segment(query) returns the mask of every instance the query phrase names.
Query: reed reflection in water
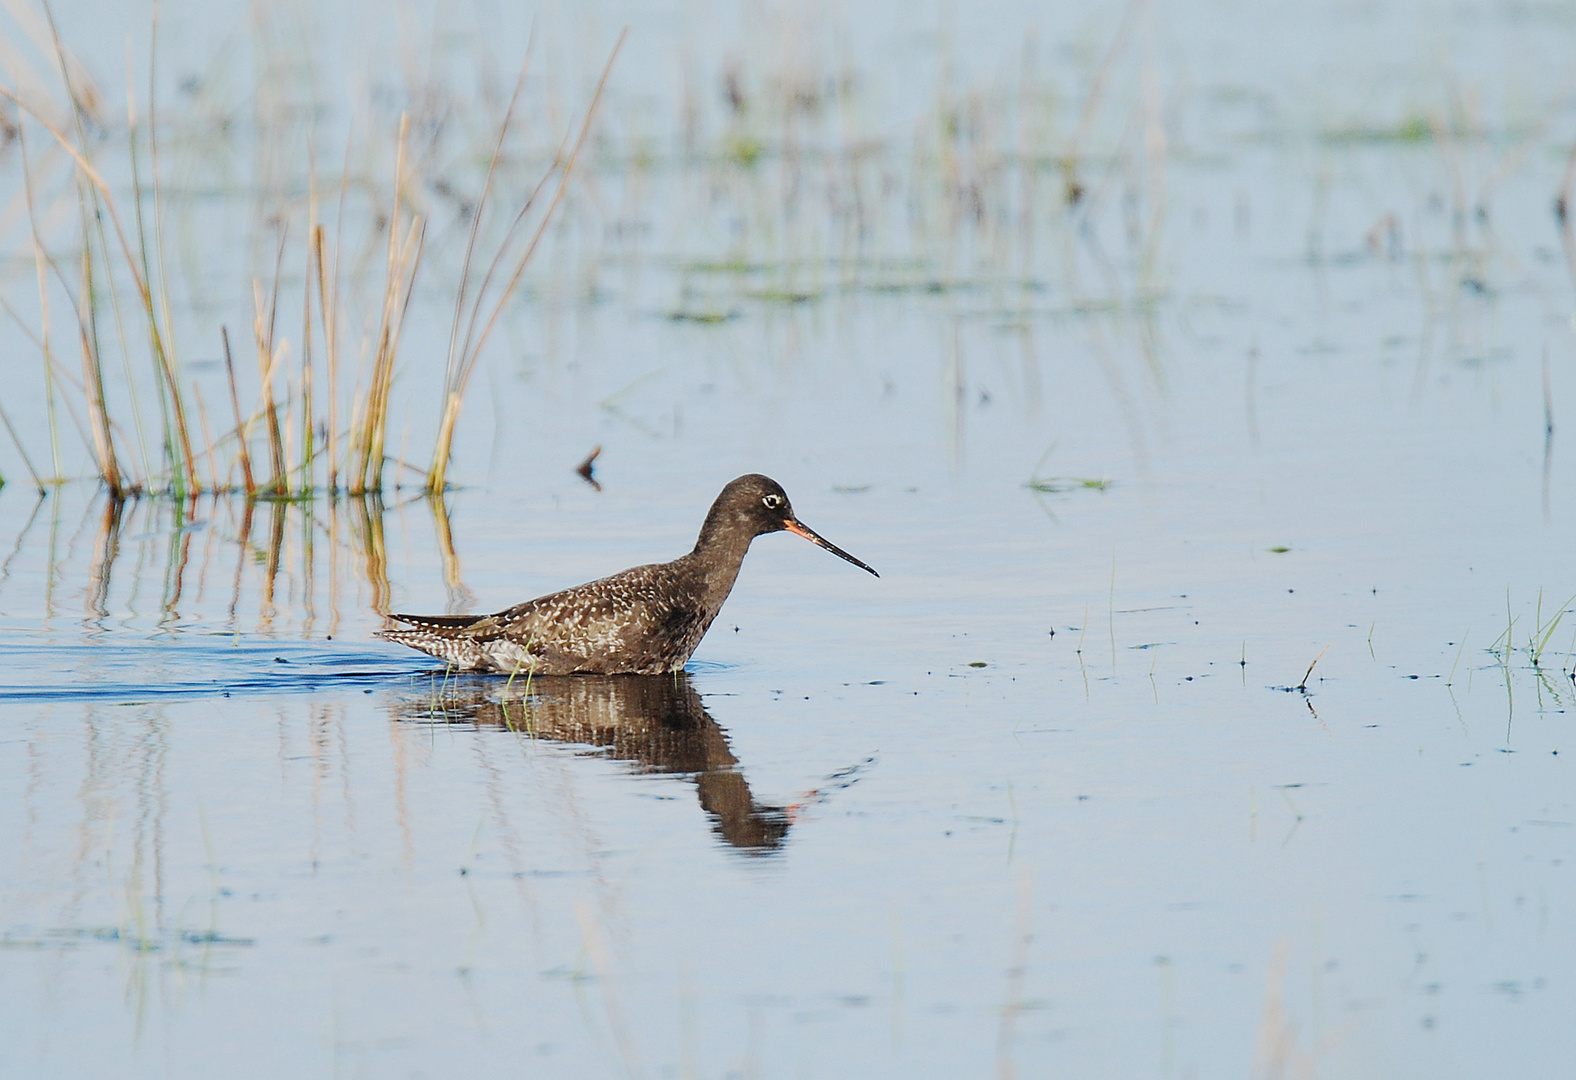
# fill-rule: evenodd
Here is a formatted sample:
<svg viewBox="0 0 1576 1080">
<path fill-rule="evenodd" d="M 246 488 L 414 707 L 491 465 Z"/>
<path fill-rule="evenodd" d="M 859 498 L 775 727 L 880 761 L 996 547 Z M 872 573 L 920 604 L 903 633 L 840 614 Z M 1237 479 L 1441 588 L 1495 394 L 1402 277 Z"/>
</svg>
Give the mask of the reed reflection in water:
<svg viewBox="0 0 1576 1080">
<path fill-rule="evenodd" d="M 762 803 L 755 798 L 729 745 L 726 732 L 707 711 L 686 673 L 667 675 L 564 676 L 509 680 L 481 677 L 445 680 L 430 697 L 397 699 L 393 707 L 396 720 L 426 724 L 462 725 L 511 732 L 520 737 L 593 747 L 612 759 L 632 764 L 638 773 L 687 774 L 696 784 L 699 801 L 721 840 L 751 855 L 771 852 L 783 846 L 793 818 L 793 808 Z"/>
<path fill-rule="evenodd" d="M 80 612 L 90 630 L 145 621 L 162 630 L 195 629 L 334 637 L 347 617 L 358 623 L 387 613 L 390 601 L 386 532 L 391 518 L 401 532 L 427 533 L 433 539 L 450 606 L 464 606 L 473 599 L 462 578 L 446 503 L 441 497 L 424 495 L 387 507 L 379 495 L 324 497 L 312 500 L 257 500 L 231 495 L 203 495 L 181 500 L 158 497 L 118 498 L 68 485 L 46 497 L 24 502 L 24 492 L 0 491 L 0 593 L 11 610 L 37 612 L 43 628 Z M 431 518 L 424 529 L 406 516 Z"/>
</svg>

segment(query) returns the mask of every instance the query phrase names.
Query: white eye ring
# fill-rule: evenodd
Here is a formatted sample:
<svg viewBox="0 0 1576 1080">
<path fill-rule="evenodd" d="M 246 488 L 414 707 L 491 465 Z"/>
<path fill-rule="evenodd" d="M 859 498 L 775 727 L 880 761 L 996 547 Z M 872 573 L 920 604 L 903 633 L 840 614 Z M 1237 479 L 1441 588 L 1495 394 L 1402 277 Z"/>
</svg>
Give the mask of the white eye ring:
<svg viewBox="0 0 1576 1080">
<path fill-rule="evenodd" d="M 782 497 L 774 493 L 763 496 L 762 502 L 766 507 L 774 509 L 781 505 L 782 501 Z"/>
</svg>

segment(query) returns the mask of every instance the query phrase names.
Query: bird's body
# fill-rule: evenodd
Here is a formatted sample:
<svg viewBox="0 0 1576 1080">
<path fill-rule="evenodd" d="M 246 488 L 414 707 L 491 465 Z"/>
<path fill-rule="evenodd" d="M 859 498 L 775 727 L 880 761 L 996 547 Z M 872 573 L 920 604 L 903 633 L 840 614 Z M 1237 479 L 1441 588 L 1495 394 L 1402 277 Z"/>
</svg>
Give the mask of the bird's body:
<svg viewBox="0 0 1576 1080">
<path fill-rule="evenodd" d="M 656 674 L 681 670 L 714 620 L 732 588 L 751 540 L 765 531 L 793 531 L 874 574 L 872 569 L 825 541 L 794 519 L 785 493 L 772 479 L 751 473 L 728 484 L 712 506 L 694 550 L 670 562 L 644 565 L 529 601 L 491 615 L 437 616 L 392 615 L 407 627 L 383 631 L 381 636 L 436 656 L 459 670 L 544 675 L 637 673 Z"/>
<path fill-rule="evenodd" d="M 658 673 L 681 670 L 720 609 L 737 573 L 737 562 L 722 575 L 708 575 L 690 554 L 668 563 L 646 565 L 534 599 L 489 616 L 393 616 L 411 628 L 386 631 L 382 636 L 428 652 L 463 670 L 552 675 L 578 673 Z M 711 585 L 706 579 L 719 576 L 726 578 Z M 710 596 L 719 584 L 721 596 Z"/>
</svg>

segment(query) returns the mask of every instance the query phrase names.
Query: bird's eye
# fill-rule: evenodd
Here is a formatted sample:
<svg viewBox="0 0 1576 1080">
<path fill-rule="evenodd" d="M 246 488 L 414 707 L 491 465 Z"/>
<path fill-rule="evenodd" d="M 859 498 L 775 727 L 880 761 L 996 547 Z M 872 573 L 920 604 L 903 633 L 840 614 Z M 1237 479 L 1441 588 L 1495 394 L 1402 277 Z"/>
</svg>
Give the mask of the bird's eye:
<svg viewBox="0 0 1576 1080">
<path fill-rule="evenodd" d="M 762 500 L 763 503 L 767 508 L 774 509 L 778 507 L 782 504 L 783 500 L 781 496 L 774 493 L 765 495 Z"/>
</svg>

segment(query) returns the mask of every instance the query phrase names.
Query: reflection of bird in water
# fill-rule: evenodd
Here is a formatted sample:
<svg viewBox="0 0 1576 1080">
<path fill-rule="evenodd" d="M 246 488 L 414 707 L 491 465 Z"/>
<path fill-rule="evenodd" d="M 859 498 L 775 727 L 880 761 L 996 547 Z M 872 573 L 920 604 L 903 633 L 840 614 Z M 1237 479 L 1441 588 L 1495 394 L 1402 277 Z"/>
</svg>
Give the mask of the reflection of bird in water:
<svg viewBox="0 0 1576 1080">
<path fill-rule="evenodd" d="M 751 853 L 764 853 L 782 846 L 791 822 L 787 808 L 757 804 L 730 748 L 725 732 L 709 714 L 683 672 L 658 676 L 620 675 L 612 676 L 536 677 L 529 680 L 449 682 L 435 699 L 414 700 L 402 705 L 402 718 L 421 722 L 472 723 L 479 728 L 502 728 L 524 736 L 604 748 L 610 757 L 634 763 L 641 772 L 690 774 L 696 785 L 702 809 L 712 818 L 714 828 L 727 843 Z"/>
<path fill-rule="evenodd" d="M 409 627 L 382 631 L 381 636 L 439 657 L 460 670 L 543 675 L 635 673 L 652 674 L 681 671 L 728 597 L 752 539 L 774 531 L 791 531 L 875 575 L 875 570 L 839 549 L 796 520 L 784 490 L 768 477 L 751 473 L 729 482 L 712 505 L 693 551 L 668 563 L 644 565 L 530 601 L 491 615 L 432 616 L 392 615 Z"/>
</svg>

